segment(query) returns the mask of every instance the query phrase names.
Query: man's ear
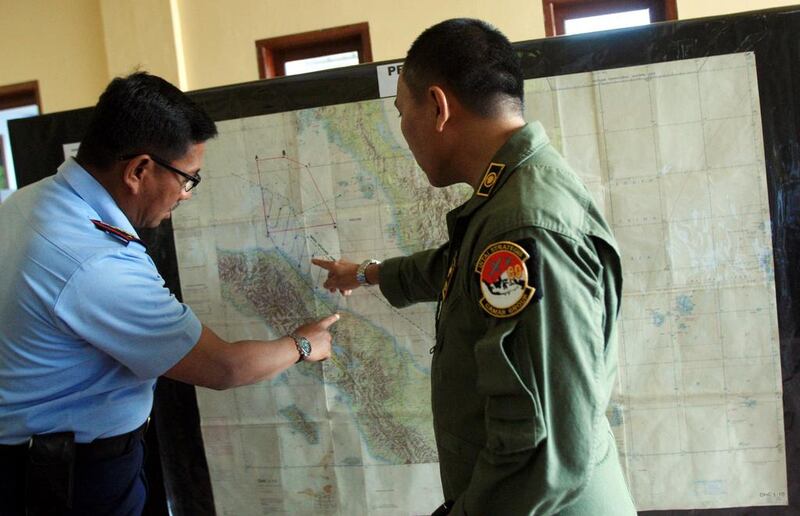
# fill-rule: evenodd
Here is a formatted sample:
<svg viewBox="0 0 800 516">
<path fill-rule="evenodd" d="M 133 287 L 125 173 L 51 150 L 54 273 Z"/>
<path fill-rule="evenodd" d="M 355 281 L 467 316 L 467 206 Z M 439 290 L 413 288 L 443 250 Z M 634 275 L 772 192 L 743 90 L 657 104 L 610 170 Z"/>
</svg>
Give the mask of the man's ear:
<svg viewBox="0 0 800 516">
<path fill-rule="evenodd" d="M 153 162 L 145 154 L 134 158 L 126 162 L 122 171 L 122 182 L 125 188 L 129 193 L 138 194 L 141 190 L 144 177 L 153 166 Z"/>
<path fill-rule="evenodd" d="M 444 90 L 440 86 L 430 86 L 428 91 L 436 107 L 436 117 L 435 128 L 437 132 L 442 132 L 446 123 L 450 120 L 451 112 L 450 99 Z"/>
</svg>

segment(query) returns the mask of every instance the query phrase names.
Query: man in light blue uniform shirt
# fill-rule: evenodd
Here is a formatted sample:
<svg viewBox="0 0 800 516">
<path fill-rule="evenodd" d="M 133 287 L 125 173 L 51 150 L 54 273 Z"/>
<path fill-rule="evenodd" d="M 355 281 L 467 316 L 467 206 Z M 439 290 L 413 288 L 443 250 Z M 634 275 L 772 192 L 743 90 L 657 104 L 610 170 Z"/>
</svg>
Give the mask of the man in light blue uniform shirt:
<svg viewBox="0 0 800 516">
<path fill-rule="evenodd" d="M 73 159 L 66 160 L 54 177 L 18 191 L 1 211 L 6 240 L 25 245 L 3 246 L 3 263 L 18 265 L 0 269 L 0 283 L 8 294 L 2 310 L 0 357 L 4 366 L 0 367 L 0 444 L 14 444 L 27 440 L 31 435 L 70 428 L 80 443 L 133 431 L 149 416 L 155 380 L 188 353 L 198 340 L 203 326 L 188 307 L 175 301 L 159 276 L 142 242 L 133 238 L 128 242 L 95 228 L 92 220 L 101 220 L 134 236 L 134 228 L 106 190 Z M 111 405 L 123 401 L 126 411 Z M 118 392 L 117 398 L 110 399 L 107 392 Z"/>
<path fill-rule="evenodd" d="M 141 437 L 152 405 L 155 380 L 159 375 L 220 390 L 273 377 L 300 360 L 321 361 L 330 355 L 330 326 L 338 319 L 338 314 L 302 326 L 290 335 L 270 341 L 253 340 L 230 343 L 218 337 L 167 290 L 134 227 L 157 227 L 199 183 L 205 141 L 216 135 L 216 127 L 204 111 L 168 82 L 142 72 L 113 80 L 99 100 L 76 159 L 67 159 L 56 175 L 19 190 L 0 206 L 0 292 L 0 463 L 0 514 L 140 514 L 146 498 Z"/>
</svg>

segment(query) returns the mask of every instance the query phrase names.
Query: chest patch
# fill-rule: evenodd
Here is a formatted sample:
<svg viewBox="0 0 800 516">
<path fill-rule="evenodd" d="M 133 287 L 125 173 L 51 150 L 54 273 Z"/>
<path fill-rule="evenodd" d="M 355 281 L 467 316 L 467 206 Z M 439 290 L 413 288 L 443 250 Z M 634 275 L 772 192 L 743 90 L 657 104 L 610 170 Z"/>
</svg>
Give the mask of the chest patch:
<svg viewBox="0 0 800 516">
<path fill-rule="evenodd" d="M 482 297 L 479 303 L 486 312 L 495 317 L 504 318 L 513 316 L 525 308 L 534 296 L 536 290 L 529 282 L 529 272 L 526 263 L 530 256 L 522 246 L 510 241 L 501 241 L 488 246 L 478 259 L 475 271 L 479 274 Z"/>
</svg>

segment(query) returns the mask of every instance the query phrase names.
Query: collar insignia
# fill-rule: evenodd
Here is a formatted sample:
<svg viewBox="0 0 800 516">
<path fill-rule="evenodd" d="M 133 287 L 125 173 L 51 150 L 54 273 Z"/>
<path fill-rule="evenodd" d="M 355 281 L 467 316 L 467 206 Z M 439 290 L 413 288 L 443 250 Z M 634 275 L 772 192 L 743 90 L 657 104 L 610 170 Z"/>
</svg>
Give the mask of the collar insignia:
<svg viewBox="0 0 800 516">
<path fill-rule="evenodd" d="M 480 185 L 476 193 L 479 196 L 488 197 L 499 179 L 500 175 L 503 171 L 506 165 L 499 163 L 491 163 L 487 169 Z"/>
<path fill-rule="evenodd" d="M 536 293 L 536 289 L 529 284 L 529 276 L 526 264 L 529 255 L 522 246 L 510 241 L 502 241 L 493 244 L 486 248 L 478 260 L 475 269 L 479 276 L 480 286 L 482 297 L 479 303 L 482 308 L 493 317 L 502 318 L 512 317 L 524 309 Z"/>
<path fill-rule="evenodd" d="M 135 242 L 145 246 L 144 242 L 135 236 L 125 231 L 113 226 L 107 224 L 101 221 L 93 219 L 90 219 L 96 228 L 109 234 L 124 242 L 127 246 L 131 242 Z"/>
</svg>

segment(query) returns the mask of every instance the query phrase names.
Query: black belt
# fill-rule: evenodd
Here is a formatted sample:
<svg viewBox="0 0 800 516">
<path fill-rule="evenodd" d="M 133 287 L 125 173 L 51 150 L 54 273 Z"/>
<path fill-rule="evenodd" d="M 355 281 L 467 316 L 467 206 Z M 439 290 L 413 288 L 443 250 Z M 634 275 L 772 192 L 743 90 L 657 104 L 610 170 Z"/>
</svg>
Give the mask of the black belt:
<svg viewBox="0 0 800 516">
<path fill-rule="evenodd" d="M 143 436 L 147 429 L 149 423 L 149 419 L 138 428 L 128 433 L 106 438 L 97 439 L 89 443 L 76 443 L 76 461 L 81 462 L 96 462 L 120 456 L 131 451 Z M 27 456 L 29 442 L 16 445 L 0 445 L 0 458 L 7 459 L 21 459 Z"/>
</svg>

